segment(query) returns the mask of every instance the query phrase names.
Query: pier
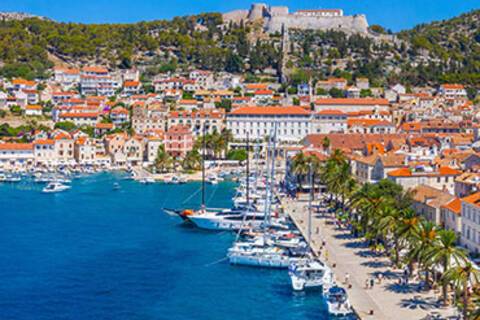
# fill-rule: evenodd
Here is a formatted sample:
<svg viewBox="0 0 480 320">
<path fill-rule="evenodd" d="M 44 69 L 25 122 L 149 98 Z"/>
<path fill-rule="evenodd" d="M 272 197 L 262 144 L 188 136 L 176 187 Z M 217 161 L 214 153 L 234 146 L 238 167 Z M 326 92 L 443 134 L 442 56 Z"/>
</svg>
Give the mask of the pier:
<svg viewBox="0 0 480 320">
<path fill-rule="evenodd" d="M 337 228 L 334 222 L 334 218 L 325 211 L 320 213 L 312 212 L 311 221 L 311 238 L 310 245 L 315 254 L 332 268 L 337 282 L 347 290 L 350 301 L 357 315 L 361 319 L 371 320 L 376 319 L 402 320 L 427 319 L 447 319 L 456 315 L 454 307 L 441 307 L 439 300 L 440 292 L 418 290 L 418 280 L 412 279 L 408 284 L 400 285 L 399 280 L 403 271 L 394 268 L 388 258 L 384 256 L 377 256 L 369 247 L 364 238 L 356 238 L 351 235 L 349 230 Z M 283 208 L 290 216 L 305 238 L 308 239 L 308 218 L 309 212 L 307 195 L 303 195 L 298 199 L 281 199 Z M 375 279 L 374 288 L 366 288 L 368 279 Z M 377 278 L 378 274 L 383 276 L 380 284 Z M 345 284 L 345 276 L 348 272 L 349 281 Z M 327 244 L 322 248 L 322 241 Z"/>
</svg>

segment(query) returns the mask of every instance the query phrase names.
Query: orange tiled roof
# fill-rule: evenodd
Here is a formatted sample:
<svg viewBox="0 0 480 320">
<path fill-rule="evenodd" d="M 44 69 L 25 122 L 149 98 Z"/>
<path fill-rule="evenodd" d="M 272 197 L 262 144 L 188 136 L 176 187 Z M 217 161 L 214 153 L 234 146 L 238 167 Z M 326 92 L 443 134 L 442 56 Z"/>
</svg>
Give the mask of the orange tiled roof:
<svg viewBox="0 0 480 320">
<path fill-rule="evenodd" d="M 32 150 L 33 148 L 33 144 L 29 143 L 0 143 L 0 150 L 8 150 L 6 151 L 15 150 Z"/>
<path fill-rule="evenodd" d="M 480 207 L 480 192 L 478 192 L 463 198 L 461 200 L 474 205 Z"/>
<path fill-rule="evenodd" d="M 388 106 L 390 102 L 386 99 L 372 98 L 326 98 L 324 99 L 319 99 L 315 101 L 316 106 L 317 105 L 379 105 Z"/>
<path fill-rule="evenodd" d="M 441 207 L 447 209 L 457 214 L 458 216 L 461 212 L 461 199 L 460 199 L 456 197 L 456 198 Z"/>
<path fill-rule="evenodd" d="M 232 111 L 229 115 L 288 115 L 309 115 L 310 112 L 300 107 L 295 106 L 285 107 L 275 106 L 277 107 L 271 106 L 273 107 L 240 107 Z"/>
</svg>

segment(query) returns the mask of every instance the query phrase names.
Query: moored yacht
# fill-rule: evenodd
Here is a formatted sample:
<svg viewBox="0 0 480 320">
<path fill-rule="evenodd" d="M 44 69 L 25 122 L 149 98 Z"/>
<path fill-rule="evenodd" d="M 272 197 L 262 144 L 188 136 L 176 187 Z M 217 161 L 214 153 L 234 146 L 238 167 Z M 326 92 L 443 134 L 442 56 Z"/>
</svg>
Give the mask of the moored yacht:
<svg viewBox="0 0 480 320">
<path fill-rule="evenodd" d="M 236 210 L 225 210 L 217 212 L 209 211 L 201 213 L 194 213 L 185 217 L 200 229 L 213 230 L 228 230 L 235 231 L 244 228 L 248 229 L 253 228 L 258 228 L 262 223 L 264 218 L 264 214 L 260 212 L 255 212 Z"/>
<path fill-rule="evenodd" d="M 353 314 L 353 310 L 348 299 L 347 293 L 345 289 L 335 285 L 324 288 L 324 295 L 327 305 L 329 314 L 336 317 L 345 317 L 349 316 Z"/>
<path fill-rule="evenodd" d="M 301 259 L 293 263 L 289 267 L 289 274 L 291 281 L 292 286 L 294 290 L 301 291 L 307 288 L 319 288 L 325 285 L 330 286 L 333 282 L 333 274 L 329 267 L 324 264 L 320 260 L 308 259 Z"/>
<path fill-rule="evenodd" d="M 268 247 L 246 246 L 236 246 L 229 249 L 228 256 L 230 263 L 234 265 L 241 265 L 272 268 L 287 268 L 293 262 L 298 259 L 289 256 L 287 251 L 277 247 Z"/>
</svg>

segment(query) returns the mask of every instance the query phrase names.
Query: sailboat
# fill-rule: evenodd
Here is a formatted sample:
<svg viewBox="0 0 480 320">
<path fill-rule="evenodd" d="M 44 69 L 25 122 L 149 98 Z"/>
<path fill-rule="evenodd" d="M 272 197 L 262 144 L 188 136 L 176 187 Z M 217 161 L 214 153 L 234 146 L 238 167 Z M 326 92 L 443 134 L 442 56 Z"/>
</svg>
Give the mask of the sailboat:
<svg viewBox="0 0 480 320">
<path fill-rule="evenodd" d="M 201 204 L 200 209 L 196 210 L 192 209 L 178 209 L 162 208 L 166 213 L 173 216 L 178 216 L 185 221 L 191 221 L 187 218 L 190 216 L 197 215 L 202 215 L 208 213 L 205 204 L 205 157 L 206 143 L 205 139 L 206 131 L 205 125 L 203 129 L 202 146 L 202 172 L 201 195 Z"/>
<path fill-rule="evenodd" d="M 216 211 L 209 211 L 190 214 L 186 216 L 186 219 L 192 222 L 196 226 L 201 229 L 212 230 L 218 230 L 237 231 L 242 229 L 243 227 L 251 229 L 259 228 L 264 218 L 264 213 L 256 210 L 250 206 L 249 195 L 250 197 L 250 181 L 249 158 L 249 140 L 247 137 L 247 147 L 246 145 L 247 152 L 245 188 L 246 201 L 245 205 L 239 206 L 238 204 L 231 209 Z"/>
</svg>

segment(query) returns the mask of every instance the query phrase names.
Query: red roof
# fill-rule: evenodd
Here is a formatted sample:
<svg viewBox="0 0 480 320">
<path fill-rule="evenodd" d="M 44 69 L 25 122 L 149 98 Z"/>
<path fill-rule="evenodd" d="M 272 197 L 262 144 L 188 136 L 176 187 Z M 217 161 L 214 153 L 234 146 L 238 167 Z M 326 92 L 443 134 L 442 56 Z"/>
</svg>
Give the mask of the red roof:
<svg viewBox="0 0 480 320">
<path fill-rule="evenodd" d="M 458 216 L 461 212 L 461 200 L 458 198 L 454 198 L 453 200 L 448 203 L 444 205 L 441 207 L 449 210 L 457 214 Z"/>
<path fill-rule="evenodd" d="M 33 148 L 33 144 L 29 143 L 0 143 L 0 150 L 8 150 L 6 151 L 15 150 L 32 150 Z"/>
<path fill-rule="evenodd" d="M 77 112 L 75 113 L 64 113 L 59 115 L 59 117 L 64 118 L 97 118 L 99 114 L 100 113 L 94 112 Z"/>
<path fill-rule="evenodd" d="M 388 100 L 386 99 L 368 98 L 326 98 L 324 99 L 319 99 L 315 101 L 316 106 L 317 105 L 379 105 L 388 106 L 389 104 Z"/>
<path fill-rule="evenodd" d="M 271 116 L 278 115 L 310 115 L 310 112 L 301 107 L 293 106 L 287 107 L 283 107 L 277 106 L 275 107 L 240 107 L 232 111 L 229 115 L 273 115 Z"/>
</svg>

